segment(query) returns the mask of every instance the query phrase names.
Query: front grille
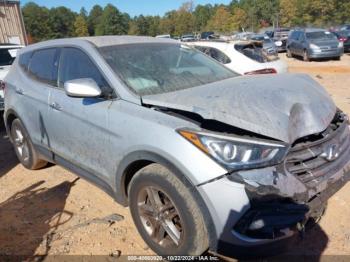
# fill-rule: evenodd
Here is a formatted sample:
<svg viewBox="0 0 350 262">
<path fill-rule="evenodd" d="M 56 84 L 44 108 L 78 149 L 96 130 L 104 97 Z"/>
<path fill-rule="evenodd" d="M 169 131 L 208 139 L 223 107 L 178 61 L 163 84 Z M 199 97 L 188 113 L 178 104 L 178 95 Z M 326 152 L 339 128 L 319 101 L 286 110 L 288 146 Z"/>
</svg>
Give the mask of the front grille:
<svg viewBox="0 0 350 262">
<path fill-rule="evenodd" d="M 338 46 L 336 45 L 332 46 L 322 47 L 320 49 L 324 51 L 337 50 L 338 48 Z"/>
<path fill-rule="evenodd" d="M 330 125 L 324 132 L 298 140 L 293 146 L 286 159 L 286 167 L 288 171 L 296 176 L 309 187 L 314 187 L 323 181 L 326 180 L 344 167 L 349 160 L 350 156 L 350 131 L 348 123 L 348 120 L 345 115 L 341 113 L 338 113 Z"/>
</svg>

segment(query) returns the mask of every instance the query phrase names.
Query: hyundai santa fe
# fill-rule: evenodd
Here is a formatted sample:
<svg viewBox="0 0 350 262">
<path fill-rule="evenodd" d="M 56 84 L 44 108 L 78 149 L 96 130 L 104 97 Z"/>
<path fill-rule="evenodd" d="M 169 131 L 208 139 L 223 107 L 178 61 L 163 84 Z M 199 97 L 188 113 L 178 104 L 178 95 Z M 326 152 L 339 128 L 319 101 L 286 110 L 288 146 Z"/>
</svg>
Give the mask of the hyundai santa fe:
<svg viewBox="0 0 350 262">
<path fill-rule="evenodd" d="M 172 40 L 143 37 L 106 36 L 98 37 L 55 40 L 32 45 L 21 50 L 5 81 L 5 110 L 4 119 L 8 133 L 20 162 L 28 169 L 42 169 L 48 162 L 60 165 L 95 184 L 109 194 L 119 203 L 129 207 L 137 229 L 147 244 L 159 255 L 199 255 L 209 250 L 221 254 L 238 257 L 250 252 L 288 246 L 309 221 L 317 221 L 324 212 L 327 200 L 347 182 L 350 174 L 350 134 L 348 117 L 336 107 L 325 90 L 308 76 L 287 74 L 245 77 L 237 75 L 213 59 L 194 49 Z"/>
</svg>

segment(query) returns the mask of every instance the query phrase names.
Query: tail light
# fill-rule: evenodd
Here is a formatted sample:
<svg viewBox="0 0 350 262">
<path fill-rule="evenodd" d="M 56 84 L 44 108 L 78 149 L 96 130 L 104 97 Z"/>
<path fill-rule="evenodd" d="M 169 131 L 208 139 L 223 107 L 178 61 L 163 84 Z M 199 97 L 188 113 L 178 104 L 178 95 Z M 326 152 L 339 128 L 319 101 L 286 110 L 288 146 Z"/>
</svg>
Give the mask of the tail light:
<svg viewBox="0 0 350 262">
<path fill-rule="evenodd" d="M 246 75 L 250 75 L 265 74 L 275 74 L 278 72 L 273 68 L 266 68 L 268 69 L 264 69 L 248 72 L 244 74 Z"/>
<path fill-rule="evenodd" d="M 343 37 L 339 38 L 339 41 L 342 42 L 346 42 L 347 40 L 347 38 Z"/>
</svg>

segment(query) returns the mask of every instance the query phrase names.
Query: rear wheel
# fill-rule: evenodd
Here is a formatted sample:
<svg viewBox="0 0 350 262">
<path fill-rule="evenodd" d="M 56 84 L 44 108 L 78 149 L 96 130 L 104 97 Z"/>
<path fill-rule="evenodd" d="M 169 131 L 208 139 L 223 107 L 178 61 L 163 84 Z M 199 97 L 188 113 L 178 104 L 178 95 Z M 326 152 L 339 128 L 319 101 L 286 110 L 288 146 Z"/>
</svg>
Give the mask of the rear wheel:
<svg viewBox="0 0 350 262">
<path fill-rule="evenodd" d="M 41 168 L 47 165 L 47 162 L 39 159 L 38 155 L 32 143 L 30 138 L 25 129 L 23 125 L 19 119 L 15 119 L 12 123 L 11 128 L 11 132 L 10 132 L 16 154 L 18 158 L 22 165 L 28 169 L 33 170 Z"/>
<path fill-rule="evenodd" d="M 145 241 L 153 251 L 160 255 L 201 255 L 209 248 L 209 239 L 203 216 L 195 200 L 189 190 L 177 177 L 164 167 L 158 164 L 151 164 L 140 171 L 136 174 L 130 183 L 129 188 L 129 200 L 131 213 L 136 226 L 141 235 Z"/>
</svg>

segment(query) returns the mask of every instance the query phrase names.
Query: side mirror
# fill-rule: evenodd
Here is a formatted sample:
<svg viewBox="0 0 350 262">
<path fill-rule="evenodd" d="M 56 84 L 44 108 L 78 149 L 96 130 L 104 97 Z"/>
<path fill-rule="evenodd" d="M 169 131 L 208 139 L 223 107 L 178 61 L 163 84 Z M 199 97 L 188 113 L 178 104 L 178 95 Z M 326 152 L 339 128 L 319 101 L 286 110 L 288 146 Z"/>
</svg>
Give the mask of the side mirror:
<svg viewBox="0 0 350 262">
<path fill-rule="evenodd" d="M 100 97 L 102 93 L 102 91 L 94 80 L 90 78 L 83 78 L 81 79 L 77 79 L 68 81 L 64 83 L 64 88 L 67 95 L 71 97 L 84 98 L 91 98 Z"/>
</svg>

